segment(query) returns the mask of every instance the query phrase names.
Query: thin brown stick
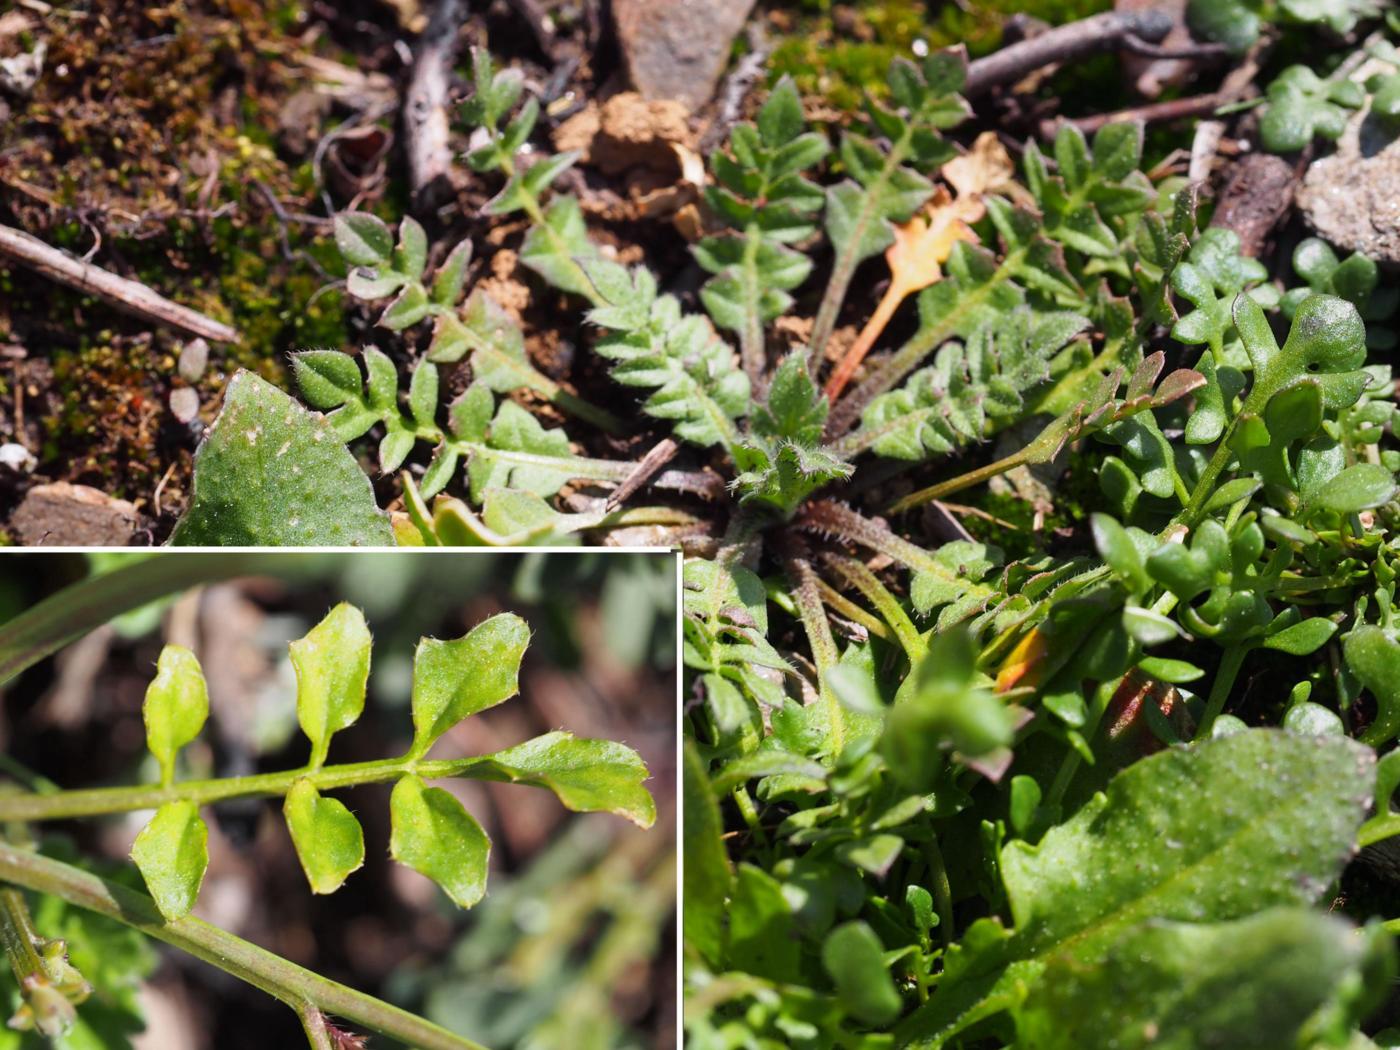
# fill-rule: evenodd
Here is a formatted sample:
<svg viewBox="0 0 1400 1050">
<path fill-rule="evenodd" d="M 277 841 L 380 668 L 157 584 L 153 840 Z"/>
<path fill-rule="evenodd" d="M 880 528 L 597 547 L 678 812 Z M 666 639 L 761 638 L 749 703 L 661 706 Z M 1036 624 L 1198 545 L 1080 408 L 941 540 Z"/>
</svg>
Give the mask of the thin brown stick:
<svg viewBox="0 0 1400 1050">
<path fill-rule="evenodd" d="M 144 284 L 121 277 L 93 264 L 83 262 L 21 230 L 0 224 L 0 256 L 29 267 L 49 279 L 102 299 L 118 309 L 143 319 L 175 328 L 188 334 L 219 342 L 235 342 L 240 338 L 237 330 L 189 308 L 168 300 Z"/>
<path fill-rule="evenodd" d="M 1040 122 L 1039 133 L 1042 139 L 1051 140 L 1063 124 L 1072 124 L 1085 133 L 1090 134 L 1109 124 L 1136 121 L 1147 123 L 1175 120 L 1211 113 L 1220 107 L 1236 100 L 1235 95 L 1222 92 L 1156 102 L 1108 113 L 1075 118 L 1057 118 Z"/>
<path fill-rule="evenodd" d="M 420 213 L 430 209 L 450 195 L 451 152 L 449 148 L 447 106 L 451 76 L 457 53 L 459 29 L 467 14 L 466 0 L 437 0 L 415 54 L 409 85 L 404 98 L 404 126 L 413 208 Z"/>
<path fill-rule="evenodd" d="M 1004 48 L 970 64 L 964 94 L 968 99 L 983 94 L 995 86 L 1014 82 L 1042 67 L 1074 60 L 1098 52 L 1121 47 L 1129 36 L 1147 44 L 1156 44 L 1164 39 L 1173 26 L 1172 17 L 1159 9 L 1143 11 L 1107 12 L 1065 25 Z"/>
<path fill-rule="evenodd" d="M 605 508 L 610 511 L 615 509 L 637 492 L 657 471 L 674 457 L 679 449 L 678 443 L 670 438 L 665 438 L 652 448 L 638 463 L 635 468 L 609 497 Z"/>
</svg>

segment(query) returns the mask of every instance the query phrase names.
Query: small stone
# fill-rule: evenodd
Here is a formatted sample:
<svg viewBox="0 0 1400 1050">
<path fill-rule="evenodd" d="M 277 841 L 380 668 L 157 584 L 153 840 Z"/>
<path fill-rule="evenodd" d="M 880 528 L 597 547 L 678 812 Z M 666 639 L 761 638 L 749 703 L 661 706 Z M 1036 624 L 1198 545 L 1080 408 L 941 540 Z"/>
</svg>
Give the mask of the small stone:
<svg viewBox="0 0 1400 1050">
<path fill-rule="evenodd" d="M 200 404 L 198 393 L 191 387 L 181 387 L 172 390 L 169 396 L 169 406 L 174 417 L 182 424 L 188 423 L 198 415 Z"/>
<path fill-rule="evenodd" d="M 19 544 L 27 546 L 125 546 L 131 543 L 139 523 L 139 513 L 132 503 L 111 497 L 94 488 L 62 482 L 31 488 L 9 520 L 10 531 Z"/>
<path fill-rule="evenodd" d="M 646 99 L 679 99 L 694 112 L 708 102 L 729 58 L 731 46 L 753 7 L 754 0 L 711 0 L 702 4 L 691 0 L 613 0 L 612 11 L 616 33 L 632 83 Z"/>
<path fill-rule="evenodd" d="M 178 359 L 177 370 L 180 377 L 190 384 L 195 384 L 201 379 L 207 366 L 209 351 L 208 343 L 202 338 L 195 338 L 182 347 Z"/>
<path fill-rule="evenodd" d="M 32 473 L 37 465 L 37 461 L 33 454 L 24 446 L 16 443 L 6 443 L 0 446 L 0 465 L 14 472 L 24 474 Z"/>
</svg>

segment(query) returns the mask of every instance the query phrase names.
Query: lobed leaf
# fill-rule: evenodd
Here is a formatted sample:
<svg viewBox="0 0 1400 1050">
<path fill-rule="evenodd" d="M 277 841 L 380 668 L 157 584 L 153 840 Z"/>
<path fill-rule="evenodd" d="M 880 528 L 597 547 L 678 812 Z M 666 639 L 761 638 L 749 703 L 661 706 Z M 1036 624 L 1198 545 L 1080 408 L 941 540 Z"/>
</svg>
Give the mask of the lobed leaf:
<svg viewBox="0 0 1400 1050">
<path fill-rule="evenodd" d="M 409 757 L 421 757 L 443 733 L 465 718 L 516 696 L 520 663 L 529 641 L 529 630 L 524 620 L 515 614 L 502 613 L 485 620 L 460 639 L 445 641 L 424 637 L 415 651 L 411 705 L 416 734 Z"/>
<path fill-rule="evenodd" d="M 625 817 L 642 827 L 650 827 L 655 821 L 655 803 L 650 793 L 643 785 L 650 775 L 639 754 L 623 744 L 605 740 L 579 739 L 566 732 L 554 731 L 496 753 L 481 757 L 481 772 L 473 767 L 474 775 L 511 782 L 531 784 L 551 790 L 568 809 L 577 812 L 609 812 Z"/>
</svg>

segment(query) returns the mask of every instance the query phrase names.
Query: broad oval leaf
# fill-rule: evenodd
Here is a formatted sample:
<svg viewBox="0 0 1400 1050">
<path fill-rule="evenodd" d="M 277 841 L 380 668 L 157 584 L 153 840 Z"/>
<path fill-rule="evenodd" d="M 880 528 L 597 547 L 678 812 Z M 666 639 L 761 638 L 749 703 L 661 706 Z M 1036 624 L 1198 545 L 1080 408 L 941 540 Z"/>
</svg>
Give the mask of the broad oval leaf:
<svg viewBox="0 0 1400 1050">
<path fill-rule="evenodd" d="M 627 746 L 613 741 L 577 738 L 566 732 L 554 731 L 483 758 L 480 767 L 472 766 L 472 774 L 480 778 L 532 784 L 552 790 L 567 808 L 577 812 L 610 812 L 627 818 L 642 827 L 651 827 L 656 817 L 654 798 L 642 784 L 650 774 L 638 754 Z"/>
<path fill-rule="evenodd" d="M 507 700 L 517 694 L 519 665 L 529 641 L 529 630 L 524 620 L 511 613 L 501 613 L 484 621 L 462 638 L 448 641 L 422 638 L 415 653 L 412 693 L 412 710 L 416 736 L 409 756 L 422 756 L 442 734 L 462 719 Z"/>
<path fill-rule="evenodd" d="M 1351 514 L 1383 505 L 1394 497 L 1398 487 L 1393 473 L 1381 464 L 1359 463 L 1347 468 L 1320 486 L 1310 501 L 1311 505 L 1341 514 Z"/>
<path fill-rule="evenodd" d="M 162 784 L 168 785 L 173 781 L 175 760 L 178 750 L 196 738 L 208 716 L 209 706 L 207 687 L 199 661 L 189 649 L 175 645 L 165 645 L 158 659 L 156 676 L 148 687 L 142 707 L 148 747 L 160 766 Z"/>
<path fill-rule="evenodd" d="M 1037 847 L 1014 841 L 1001 851 L 1001 869 L 1016 929 L 1010 934 L 996 920 L 978 920 L 949 955 L 937 994 L 899 1027 L 899 1045 L 939 1048 L 972 1023 L 1023 1003 L 1052 957 L 1081 968 L 1101 966 L 1105 952 L 1144 920 L 1206 922 L 1238 919 L 1270 907 L 1315 904 L 1355 850 L 1358 828 L 1370 806 L 1376 775 L 1372 749 L 1341 737 L 1301 736 L 1277 730 L 1239 728 L 1238 732 L 1150 756 L 1127 768 L 1067 822 L 1048 831 Z"/>
<path fill-rule="evenodd" d="M 457 799 L 443 789 L 427 787 L 417 775 L 405 775 L 395 785 L 391 797 L 391 836 L 390 851 L 393 858 L 433 880 L 462 908 L 470 908 L 482 898 L 486 887 L 490 843 L 484 831 Z"/>
<path fill-rule="evenodd" d="M 337 799 L 321 796 L 309 779 L 301 778 L 293 785 L 284 802 L 284 815 L 299 859 L 314 894 L 329 894 L 338 889 L 350 874 L 362 866 L 364 859 L 363 831 L 356 817 Z"/>
<path fill-rule="evenodd" d="M 1312 617 L 1289 626 L 1266 638 L 1262 644 L 1267 648 L 1281 651 L 1294 655 L 1307 655 L 1315 651 L 1327 642 L 1337 630 L 1337 624 L 1324 617 Z"/>
<path fill-rule="evenodd" d="M 902 1009 L 902 1002 L 883 958 L 883 946 L 873 930 L 865 922 L 857 920 L 840 925 L 828 935 L 822 946 L 822 962 L 836 986 L 837 996 L 843 1008 L 859 1021 L 872 1025 L 888 1024 L 898 1016 Z"/>
<path fill-rule="evenodd" d="M 179 546 L 392 546 L 393 535 L 387 515 L 379 510 L 369 480 L 328 419 L 305 409 L 292 398 L 249 371 L 239 371 L 230 382 L 221 411 L 196 453 L 193 495 L 189 508 L 176 527 L 170 543 Z"/>
<path fill-rule="evenodd" d="M 135 840 L 130 856 L 140 871 L 159 910 L 166 921 L 173 921 L 186 915 L 194 905 L 208 863 L 207 829 L 194 802 L 179 800 L 162 805 Z"/>
<path fill-rule="evenodd" d="M 372 640 L 361 610 L 343 602 L 330 611 L 316 627 L 288 647 L 297 680 L 297 713 L 299 724 L 312 743 L 311 767 L 318 767 L 324 762 L 332 735 L 354 723 L 363 710 L 370 665 Z"/>
<path fill-rule="evenodd" d="M 1051 964 L 1017 1020 L 1017 1045 L 1030 1050 L 1077 1050 L 1089 1046 L 1110 1046 L 1123 1050 L 1195 1050 L 1206 1047 L 1228 1047 L 1232 1050 L 1266 1050 L 1315 1044 L 1303 1034 L 1317 1035 L 1310 1021 L 1325 1008 L 1350 1006 L 1371 957 L 1387 970 L 1389 950 L 1383 934 L 1362 935 L 1338 918 L 1298 908 L 1278 908 L 1239 921 L 1209 924 L 1151 923 L 1135 927 L 1116 942 L 1101 965 L 1085 968 L 1066 956 Z"/>
<path fill-rule="evenodd" d="M 1319 897 L 1355 847 L 1355 831 L 1369 806 L 1375 774 L 1371 749 L 1343 739 L 1307 737 L 1260 729 L 1157 754 L 1128 768 L 1068 822 L 1050 831 L 1036 848 L 1015 841 L 1002 854 L 1002 869 L 1019 942 L 1035 951 L 1073 941 L 1081 958 L 1090 956 L 1131 921 L 1149 917 L 1199 921 L 1235 918 L 1274 904 L 1311 904 Z"/>
</svg>

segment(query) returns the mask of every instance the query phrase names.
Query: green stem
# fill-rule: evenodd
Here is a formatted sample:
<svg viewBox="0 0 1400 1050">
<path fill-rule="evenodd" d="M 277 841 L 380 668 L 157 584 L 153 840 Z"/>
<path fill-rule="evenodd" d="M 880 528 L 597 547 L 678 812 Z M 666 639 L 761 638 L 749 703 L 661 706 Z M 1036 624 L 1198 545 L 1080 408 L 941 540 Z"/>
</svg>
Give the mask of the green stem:
<svg viewBox="0 0 1400 1050">
<path fill-rule="evenodd" d="M 944 858 L 935 838 L 930 838 L 923 851 L 929 864 L 935 904 L 940 921 L 939 926 L 942 941 L 946 947 L 952 945 L 955 931 L 951 887 Z"/>
<path fill-rule="evenodd" d="M 0 879 L 60 899 L 126 925 L 184 951 L 243 980 L 292 1007 L 304 1019 L 308 1003 L 324 1013 L 344 1017 L 385 1036 L 424 1050 L 482 1050 L 486 1048 L 392 1005 L 321 976 L 260 947 L 191 916 L 165 923 L 149 896 L 58 861 L 0 842 Z"/>
<path fill-rule="evenodd" d="M 827 749 L 832 760 L 838 756 L 845 743 L 845 727 L 844 712 L 835 693 L 828 684 L 827 675 L 838 663 L 839 655 L 822 602 L 818 585 L 818 577 L 809 561 L 804 557 L 793 556 L 787 559 L 787 568 L 794 585 L 792 594 L 811 649 L 818 676 L 817 687 L 828 714 Z"/>
<path fill-rule="evenodd" d="M 554 228 L 547 222 L 542 204 L 536 195 L 527 191 L 522 181 L 520 188 L 521 206 L 536 228 L 543 230 L 557 256 L 566 260 L 576 273 L 580 294 L 597 308 L 606 304 L 594 288 L 589 278 L 575 259 L 568 245 Z M 517 169 L 513 158 L 501 151 L 499 162 L 502 173 L 509 179 L 515 179 Z"/>
<path fill-rule="evenodd" d="M 1185 507 L 1174 519 L 1172 524 L 1184 524 L 1190 528 L 1194 528 L 1204 514 L 1207 503 L 1216 491 L 1218 478 L 1233 457 L 1231 442 L 1234 426 L 1233 420 L 1221 438 L 1219 444 L 1190 495 Z"/>
<path fill-rule="evenodd" d="M 35 945 L 37 937 L 28 908 L 20 890 L 8 886 L 0 890 L 0 936 L 4 941 L 5 951 L 18 984 L 22 988 L 26 987 L 26 978 L 47 979 L 47 971 Z"/>
<path fill-rule="evenodd" d="M 897 640 L 893 633 L 884 621 L 848 599 L 824 580 L 819 580 L 819 587 L 823 601 L 836 613 L 863 627 L 873 636 L 888 640 Z"/>
<path fill-rule="evenodd" d="M 168 551 L 156 556 L 131 554 L 134 564 L 90 577 L 61 590 L 0 627 L 0 686 L 31 666 L 118 615 L 194 585 L 246 575 L 303 575 L 319 563 L 314 556 L 258 553 L 208 553 Z"/>
<path fill-rule="evenodd" d="M 0 793 L 0 822 L 32 822 L 86 817 L 153 809 L 172 801 L 185 800 L 204 805 L 239 797 L 285 795 L 298 779 L 307 779 L 318 791 L 325 792 L 358 785 L 393 781 L 407 774 L 415 774 L 427 780 L 460 777 L 488 780 L 507 779 L 490 766 L 491 755 L 445 760 L 417 760 L 406 757 L 327 766 L 209 780 L 185 781 L 169 786 L 116 786 L 65 791 L 57 794 Z"/>
<path fill-rule="evenodd" d="M 927 648 L 920 633 L 895 597 L 866 565 L 856 559 L 832 554 L 825 561 L 851 585 L 859 589 L 875 607 L 895 634 L 911 665 L 917 665 L 927 653 Z"/>
<path fill-rule="evenodd" d="M 858 253 L 871 223 L 879 220 L 875 203 L 883 198 L 885 186 L 895 171 L 904 160 L 909 149 L 914 129 L 913 122 L 908 122 L 903 135 L 892 143 L 881 170 L 873 184 L 865 187 L 861 208 L 853 224 L 844 247 L 837 256 L 814 322 L 810 343 L 811 349 L 810 367 L 814 375 L 830 338 L 856 268 L 863 259 Z"/>
<path fill-rule="evenodd" d="M 756 391 L 761 386 L 767 363 L 767 352 L 763 326 L 759 310 L 758 277 L 756 266 L 757 251 L 761 244 L 761 234 L 753 224 L 745 230 L 746 241 L 742 263 L 745 273 L 744 287 L 746 295 L 744 324 L 740 334 L 741 364 Z"/>
<path fill-rule="evenodd" d="M 1030 445 L 1008 456 L 908 495 L 890 505 L 888 513 L 899 513 L 958 492 L 1004 473 L 1026 463 L 1032 450 Z"/>
<path fill-rule="evenodd" d="M 1202 720 L 1197 729 L 1194 740 L 1208 739 L 1214 723 L 1223 710 L 1245 658 L 1249 650 L 1248 646 L 1241 645 L 1225 649 L 1215 676 Z"/>
</svg>

